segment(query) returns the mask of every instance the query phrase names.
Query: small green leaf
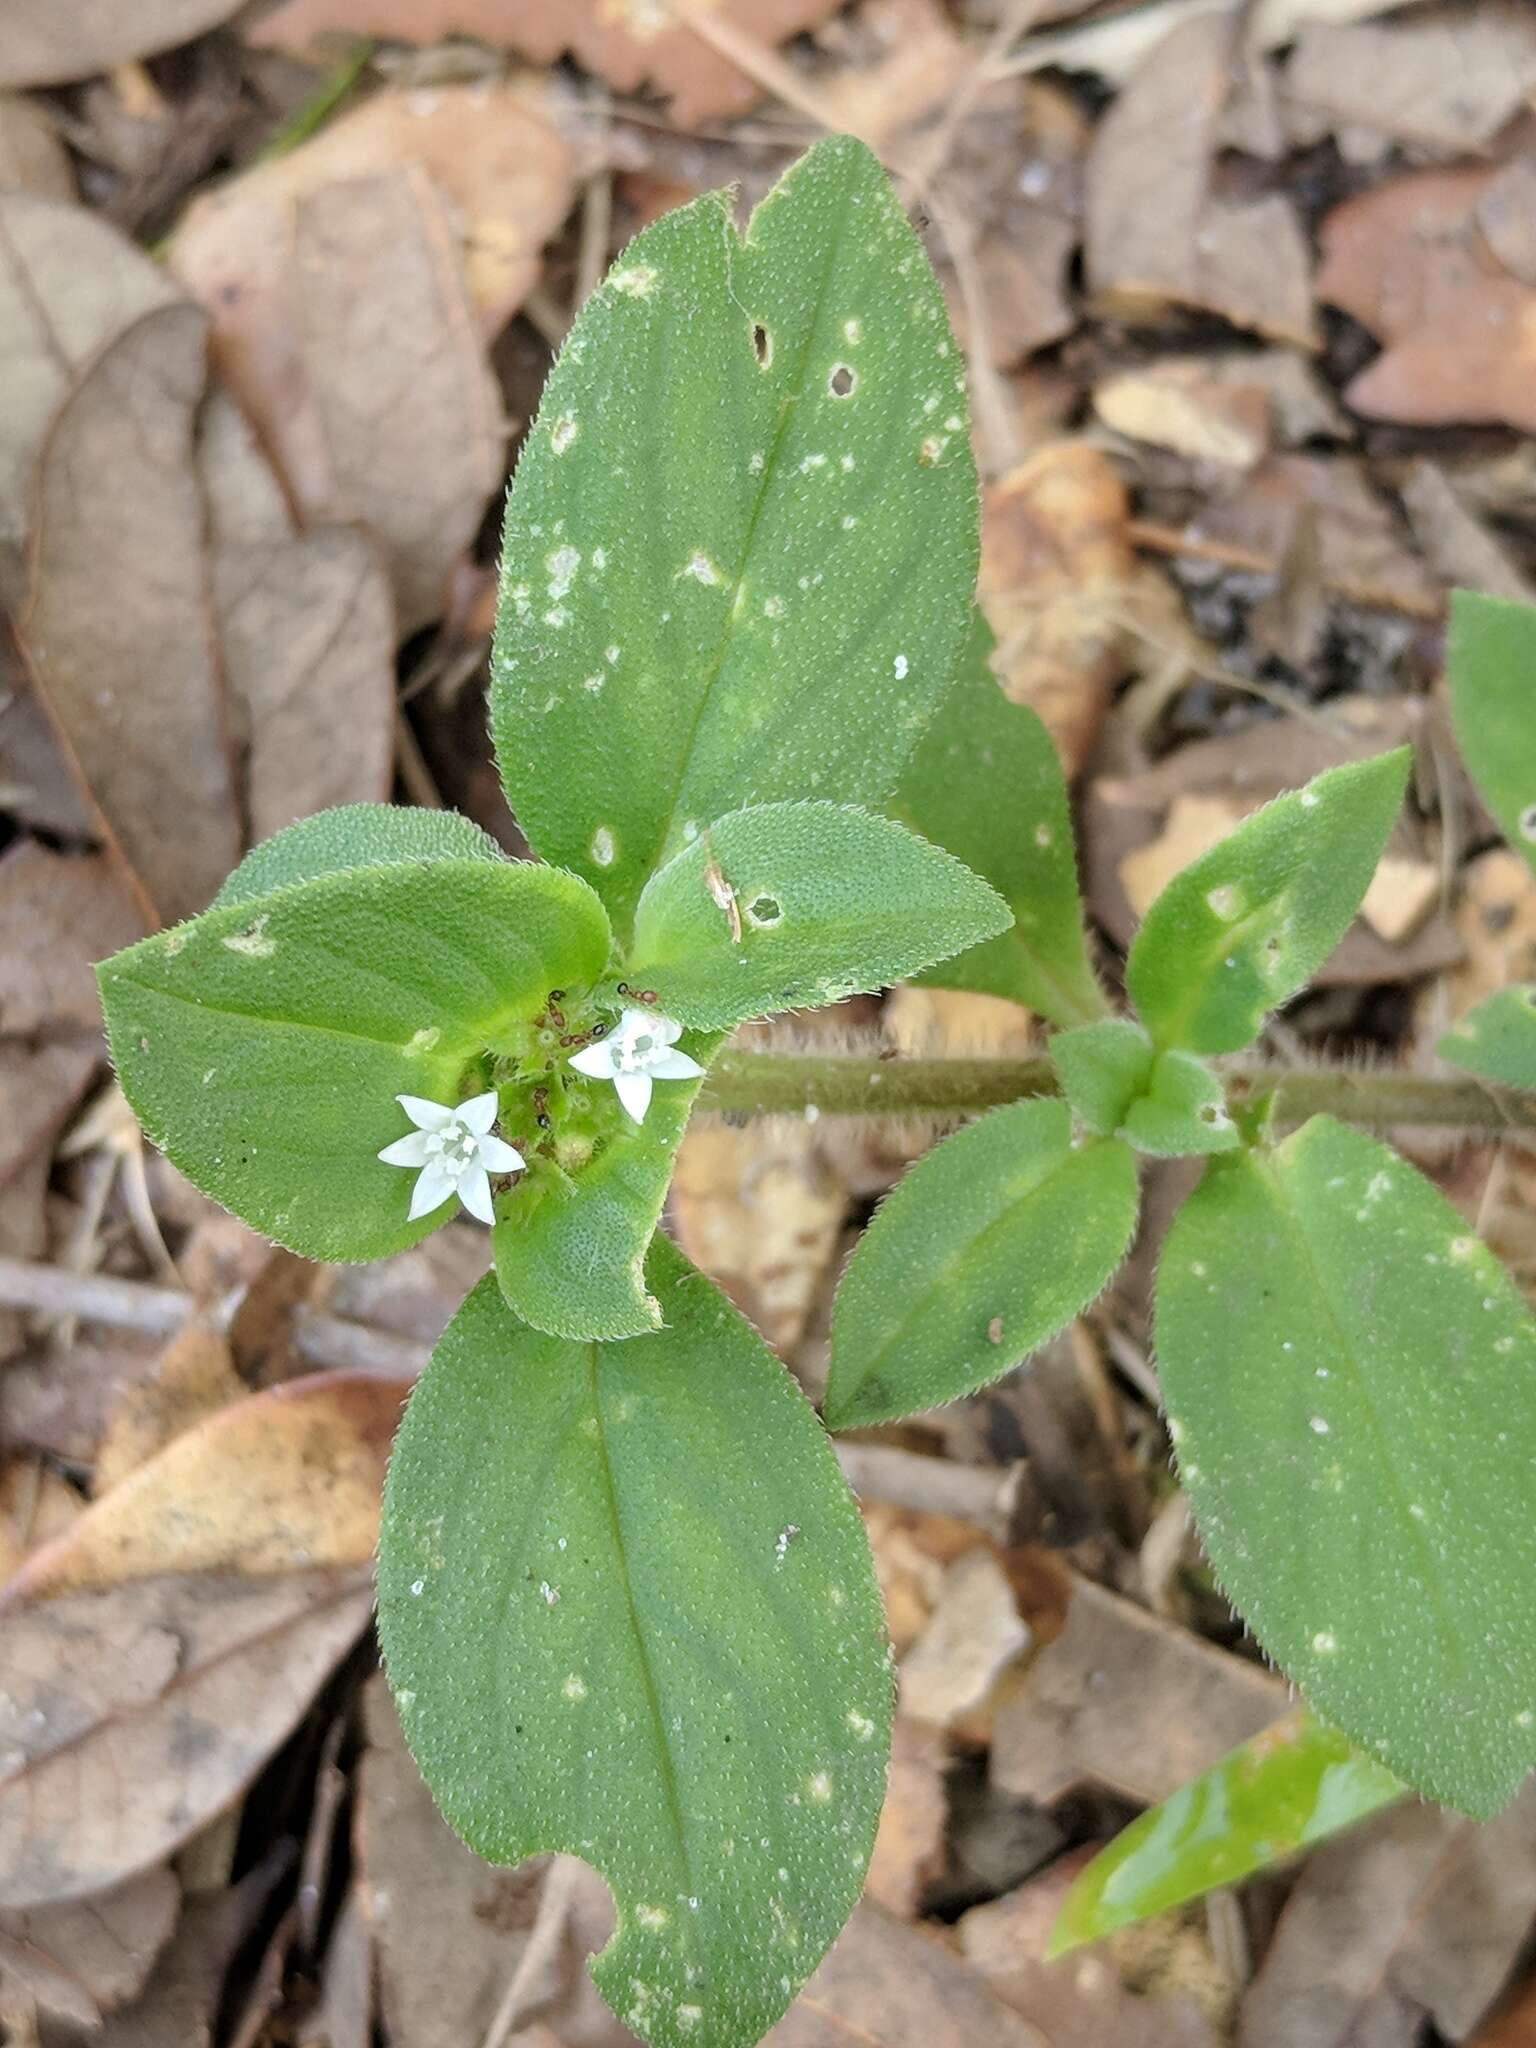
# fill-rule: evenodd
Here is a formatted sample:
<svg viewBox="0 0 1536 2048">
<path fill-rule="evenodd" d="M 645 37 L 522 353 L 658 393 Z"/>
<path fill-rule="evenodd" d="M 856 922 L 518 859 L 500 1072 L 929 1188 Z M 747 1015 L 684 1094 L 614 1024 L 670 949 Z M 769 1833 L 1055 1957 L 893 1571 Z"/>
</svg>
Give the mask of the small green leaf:
<svg viewBox="0 0 1536 2048">
<path fill-rule="evenodd" d="M 645 1285 L 644 1263 L 660 1218 L 677 1151 L 700 1081 L 659 1084 L 643 1126 L 633 1124 L 606 1083 L 589 1084 L 594 1103 L 595 1149 L 591 1159 L 573 1165 L 567 1178 L 548 1180 L 528 1190 L 531 1200 L 512 1206 L 494 1234 L 496 1273 L 505 1299 L 515 1314 L 538 1330 L 565 1336 L 609 1339 L 641 1335 L 660 1326 L 660 1307 Z M 705 1065 L 719 1040 L 689 1034 L 679 1046 Z"/>
<path fill-rule="evenodd" d="M 1212 1154 L 1235 1149 L 1240 1142 L 1238 1130 L 1228 1112 L 1222 1082 L 1197 1055 L 1170 1048 L 1156 1055 L 1145 1089 L 1127 1108 L 1119 1133 L 1135 1149 L 1154 1156 L 1171 1157 Z"/>
<path fill-rule="evenodd" d="M 1049 1047 L 1070 1106 L 1091 1131 L 1107 1136 L 1117 1133 L 1133 1103 L 1149 1086 L 1155 1054 L 1147 1033 L 1128 1019 L 1109 1018 L 1052 1036 Z"/>
<path fill-rule="evenodd" d="M 603 1874 L 616 1899 L 618 1930 L 592 1968 L 599 1988 L 625 2022 L 659 2048 L 748 2048 L 781 2016 L 840 1928 L 860 1892 L 883 1798 L 892 1695 L 881 1605 L 861 1521 L 828 1442 L 794 1382 L 718 1292 L 659 1237 L 649 1269 L 669 1327 L 620 1344 L 579 1344 L 534 1334 L 513 1320 L 491 1281 L 478 1287 L 445 1333 L 409 1406 L 389 1470 L 380 1558 L 380 1632 L 407 1739 L 447 1818 L 478 1853 L 507 1866 L 550 1849 L 580 1856 Z"/>
<path fill-rule="evenodd" d="M 1447 659 L 1455 734 L 1466 766 L 1510 844 L 1536 868 L 1536 608 L 1462 590 L 1453 593 Z"/>
<path fill-rule="evenodd" d="M 228 877 L 211 906 L 216 909 L 269 894 L 296 883 L 362 867 L 448 859 L 479 859 L 505 863 L 506 855 L 486 833 L 459 814 L 416 807 L 359 804 L 328 809 L 301 820 L 252 849 Z"/>
<path fill-rule="evenodd" d="M 1400 805 L 1412 754 L 1404 749 L 1331 770 L 1263 808 L 1168 884 L 1151 906 L 1131 949 L 1126 987 L 1158 1044 L 1209 1054 L 1237 1050 L 1257 1036 L 1265 1015 L 1299 991 L 1342 939 L 1362 900 Z"/>
<path fill-rule="evenodd" d="M 418 1240 L 450 1211 L 407 1221 L 413 1178 L 375 1155 L 411 1127 L 395 1098 L 401 1092 L 452 1104 L 491 1085 L 485 1059 L 543 1005 L 551 986 L 589 986 L 605 968 L 611 938 L 601 903 L 578 878 L 543 866 L 485 859 L 447 859 L 336 872 L 217 909 L 116 955 L 98 970 L 113 1057 L 123 1089 L 149 1135 L 196 1185 L 262 1232 L 307 1257 L 351 1261 L 382 1256 Z"/>
<path fill-rule="evenodd" d="M 1034 1100 L 1003 1107 L 945 1140 L 912 1169 L 882 1205 L 853 1255 L 834 1304 L 832 1354 L 825 1412 L 830 1427 L 844 1428 L 888 1420 L 948 1402 L 999 1377 L 1047 1340 L 1098 1295 L 1123 1257 L 1136 1222 L 1138 1195 L 1134 1157 L 1113 1139 L 1073 1147 L 1070 1109 L 1060 1100 Z"/>
<path fill-rule="evenodd" d="M 1049 1946 L 1052 1958 L 1178 1906 L 1219 1887 L 1231 1885 L 1335 1834 L 1404 1796 L 1408 1788 L 1388 1771 L 1302 1708 L 1226 1756 L 1127 1827 L 1079 1873 L 1063 1901 Z"/>
<path fill-rule="evenodd" d="M 1106 1003 L 1089 961 L 1077 881 L 1074 835 L 1065 780 L 1052 738 L 1033 710 L 1005 698 L 988 664 L 994 638 L 978 611 L 952 689 L 919 743 L 889 811 L 927 838 L 947 848 L 998 889 L 1014 914 L 1013 928 L 924 972 L 918 979 L 931 986 L 980 992 L 1018 1001 L 1058 1025 L 1072 1025 L 1103 1015 Z"/>
<path fill-rule="evenodd" d="M 1426 1795 L 1485 1818 L 1509 1798 L 1536 1758 L 1536 1635 L 1530 1599 L 1536 1564 L 1530 1481 L 1536 1458 L 1536 1326 L 1503 1269 L 1449 1204 L 1398 1155 L 1369 1137 L 1319 1116 L 1272 1153 L 1214 1164 L 1171 1228 L 1157 1282 L 1157 1332 L 1161 1382 L 1183 1476 L 1213 1567 L 1265 1649 L 1327 1719 Z"/>
<path fill-rule="evenodd" d="M 664 1012 L 695 1027 L 718 1028 L 792 1008 L 823 1005 L 890 984 L 943 956 L 1006 929 L 1011 913 L 993 889 L 949 854 L 886 818 L 852 807 L 816 802 L 757 806 L 718 819 L 649 881 L 637 907 L 631 978 L 654 991 Z"/>
<path fill-rule="evenodd" d="M 514 810 L 542 855 L 581 872 L 599 889 L 623 935 L 647 877 L 711 819 L 741 806 L 803 796 L 881 804 L 946 691 L 970 616 L 978 543 L 977 493 L 962 365 L 932 268 L 875 156 L 846 136 L 819 143 L 788 172 L 738 235 L 728 194 L 712 194 L 643 230 L 583 308 L 553 371 L 519 464 L 507 511 L 491 705 L 500 765 Z"/>
<path fill-rule="evenodd" d="M 1504 1085 L 1525 1089 L 1536 1089 L 1536 983 L 1507 986 L 1475 1007 L 1437 1046 L 1439 1056 L 1462 1068 Z"/>
</svg>

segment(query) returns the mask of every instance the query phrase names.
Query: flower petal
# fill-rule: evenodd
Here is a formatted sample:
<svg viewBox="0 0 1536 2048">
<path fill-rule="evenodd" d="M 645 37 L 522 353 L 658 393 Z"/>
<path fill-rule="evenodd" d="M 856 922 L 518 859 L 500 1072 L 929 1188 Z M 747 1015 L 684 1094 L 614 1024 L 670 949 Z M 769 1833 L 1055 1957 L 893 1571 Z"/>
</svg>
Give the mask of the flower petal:
<svg viewBox="0 0 1536 2048">
<path fill-rule="evenodd" d="M 614 1085 L 624 1109 L 637 1124 L 643 1123 L 650 1104 L 652 1093 L 652 1078 L 649 1072 L 629 1072 L 614 1076 Z"/>
<path fill-rule="evenodd" d="M 499 1105 L 497 1092 L 493 1090 L 461 1103 L 454 1113 L 458 1120 L 474 1135 L 483 1136 L 490 1131 L 496 1120 Z"/>
<path fill-rule="evenodd" d="M 445 1170 L 440 1159 L 434 1159 L 419 1175 L 414 1188 L 408 1214 L 408 1220 L 414 1221 L 433 1212 L 451 1197 L 455 1191 L 453 1179 Z"/>
<path fill-rule="evenodd" d="M 464 1171 L 458 1182 L 457 1191 L 464 1208 L 473 1216 L 490 1226 L 495 1224 L 495 1214 L 489 1180 L 484 1167 L 476 1162 Z"/>
<path fill-rule="evenodd" d="M 606 1040 L 588 1046 L 569 1056 L 568 1064 L 581 1073 L 599 1079 L 610 1079 L 614 1072 L 614 1045 Z"/>
<path fill-rule="evenodd" d="M 418 1128 L 380 1151 L 377 1156 L 382 1162 L 394 1166 L 421 1168 L 426 1164 L 429 1156 L 427 1149 L 428 1133 Z"/>
<path fill-rule="evenodd" d="M 480 1163 L 492 1173 L 510 1173 L 524 1168 L 526 1163 L 523 1157 L 513 1146 L 496 1136 L 486 1136 L 479 1141 L 478 1151 Z"/>
<path fill-rule="evenodd" d="M 674 1050 L 665 1053 L 654 1061 L 649 1070 L 653 1078 L 660 1080 L 675 1080 L 700 1077 L 705 1071 L 690 1055 Z"/>
<path fill-rule="evenodd" d="M 674 1044 L 681 1035 L 684 1028 L 681 1023 L 671 1018 L 654 1013 L 646 1013 L 650 1030 L 654 1038 L 658 1043 L 669 1046 Z"/>
<path fill-rule="evenodd" d="M 411 1095 L 401 1094 L 395 1098 L 413 1123 L 421 1130 L 436 1131 L 444 1129 L 457 1115 L 453 1108 Z"/>
</svg>

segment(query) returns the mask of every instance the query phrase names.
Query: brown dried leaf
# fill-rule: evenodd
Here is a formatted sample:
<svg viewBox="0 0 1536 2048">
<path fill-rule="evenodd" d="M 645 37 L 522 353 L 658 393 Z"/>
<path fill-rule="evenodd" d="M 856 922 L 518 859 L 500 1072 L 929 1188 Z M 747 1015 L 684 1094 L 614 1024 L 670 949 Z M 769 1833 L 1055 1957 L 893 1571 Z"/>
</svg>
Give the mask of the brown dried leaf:
<svg viewBox="0 0 1536 2048">
<path fill-rule="evenodd" d="M 181 1891 L 169 1869 L 152 1869 L 97 1897 L 72 1903 L 0 1914 L 0 2004 L 8 1988 L 20 1987 L 45 2008 L 83 2026 L 96 2027 L 106 2013 L 139 1996 L 177 1921 Z"/>
<path fill-rule="evenodd" d="M 1082 1577 L 1075 1579 L 1064 1631 L 1032 1662 L 1024 1684 L 998 1712 L 991 1763 L 994 1784 L 1047 1805 L 1085 1781 L 1101 1783 L 1140 1803 L 1154 1804 L 1285 1712 L 1286 1687 L 1260 1666 L 1242 1661 Z"/>
<path fill-rule="evenodd" d="M 948 1811 L 946 1780 L 951 1760 L 949 1741 L 941 1730 L 899 1715 L 894 1724 L 887 1791 L 866 1882 L 866 1896 L 900 1920 L 916 1919 L 925 1892 L 943 1868 Z"/>
<path fill-rule="evenodd" d="M 1401 487 L 1401 495 L 1416 536 L 1429 562 L 1447 586 L 1459 585 L 1508 600 L 1536 603 L 1536 585 L 1523 573 L 1504 544 L 1465 504 L 1449 474 L 1425 458 L 1414 463 Z"/>
<path fill-rule="evenodd" d="M 226 1336 L 196 1319 L 171 1340 L 150 1375 L 129 1383 L 114 1407 L 95 1459 L 92 1490 L 100 1499 L 177 1437 L 241 1398 L 247 1390 L 235 1370 Z"/>
<path fill-rule="evenodd" d="M 356 1565 L 256 1578 L 233 1572 L 169 1572 L 29 1601 L 14 1583 L 0 1606 L 0 1661 L 7 1675 L 0 1711 L 0 1906 L 18 1908 L 70 1901 L 107 1889 L 162 1859 L 239 1794 L 305 1711 L 318 1685 L 368 1621 L 372 1599 L 369 1567 Z"/>
<path fill-rule="evenodd" d="M 986 491 L 978 597 L 999 644 L 995 664 L 1006 695 L 1035 709 L 1050 730 L 1070 777 L 1076 776 L 1093 744 L 1113 688 L 1127 669 L 1123 606 L 1137 567 L 1127 534 L 1129 508 L 1125 488 L 1105 455 L 1082 440 L 1051 442 Z"/>
<path fill-rule="evenodd" d="M 1190 305 L 1218 314 L 1232 324 L 1308 348 L 1316 346 L 1308 254 L 1299 225 L 1287 201 L 1278 194 L 1239 203 L 1212 193 L 1212 167 L 1233 75 L 1234 22 L 1226 12 L 1189 17 L 1156 44 L 1100 122 L 1088 163 L 1087 269 L 1090 288 L 1117 318 L 1160 321 L 1170 305 Z"/>
<path fill-rule="evenodd" d="M 10 1577 L 30 1551 L 66 1532 L 83 1510 L 84 1503 L 79 1493 L 50 1465 L 34 1454 L 20 1454 L 10 1456 L 0 1468 L 0 1583 Z"/>
<path fill-rule="evenodd" d="M 862 1903 L 787 2016 L 766 2037 L 762 2048 L 982 2048 L 1044 2048 L 1039 2032 L 993 1996 L 978 1974 L 933 1934 L 898 1922 L 873 1903 Z"/>
<path fill-rule="evenodd" d="M 17 595 L 33 465 L 48 428 L 75 379 L 109 342 L 149 311 L 172 302 L 177 295 L 160 268 L 96 214 L 24 191 L 0 192 L 0 351 L 5 363 L 6 403 L 0 410 L 0 595 Z"/>
<path fill-rule="evenodd" d="M 390 790 L 394 745 L 394 621 L 390 589 L 372 543 L 355 528 L 332 526 L 294 534 L 274 474 L 232 401 L 217 393 L 203 417 L 198 456 L 208 505 L 213 588 L 227 689 L 246 736 L 245 780 L 250 839 L 257 843 L 297 819 L 330 805 L 386 799 Z"/>
<path fill-rule="evenodd" d="M 232 1959 L 253 1928 L 277 1878 L 283 1874 L 284 1844 L 234 1886 L 190 1901 L 183 1913 L 179 1927 L 148 1982 L 145 1993 L 136 2003 L 108 2016 L 103 2028 L 91 2036 L 92 2048 L 211 2048 L 219 2005 Z"/>
<path fill-rule="evenodd" d="M 91 963 L 142 936 L 143 927 L 114 870 L 101 856 L 65 856 L 26 840 L 16 842 L 0 859 L 0 955 L 7 963 L 4 983 L 0 987 L 0 1030 L 13 1035 L 35 1035 L 52 1029 L 95 1031 L 100 1027 L 100 1007 Z"/>
<path fill-rule="evenodd" d="M 203 908 L 240 857 L 243 843 L 203 552 L 204 513 L 193 462 L 193 426 L 205 376 L 206 323 L 198 309 L 178 303 L 144 315 L 97 358 L 60 409 L 40 453 L 30 601 L 22 623 L 22 641 L 41 694 L 124 862 L 147 916 L 172 921 Z"/>
<path fill-rule="evenodd" d="M 1536 153 L 1527 152 L 1506 163 L 1483 191 L 1475 206 L 1478 227 L 1499 265 L 1524 284 L 1536 286 Z"/>
<path fill-rule="evenodd" d="M 424 44 L 459 35 L 512 49 L 533 65 L 554 65 L 568 52 L 583 68 L 604 79 L 618 93 L 631 94 L 649 88 L 671 100 L 671 117 L 681 129 L 741 114 L 761 97 L 761 87 L 685 27 L 672 25 L 669 10 L 648 0 L 473 0 L 287 0 L 253 30 L 250 41 L 300 53 L 315 36 L 338 30 Z M 837 0 L 704 0 L 704 8 L 770 47 L 814 27 L 835 10 Z"/>
<path fill-rule="evenodd" d="M 8 647 L 0 640 L 0 806 L 23 823 L 68 839 L 90 839 L 96 829 L 54 732 Z M 0 542 L 0 584 L 4 578 L 4 544 Z"/>
<path fill-rule="evenodd" d="M 1211 375 L 1208 365 L 1197 359 L 1167 359 L 1140 370 L 1120 373 L 1103 381 L 1093 392 L 1094 409 L 1102 421 L 1117 432 L 1172 451 L 1192 460 L 1249 470 L 1268 450 L 1270 434 L 1269 400 L 1261 385 Z"/>
<path fill-rule="evenodd" d="M 85 78 L 125 62 L 189 41 L 228 17 L 235 9 L 235 0 L 135 0 L 131 7 L 118 0 L 71 0 L 61 7 L 56 0 L 10 0 L 6 13 L 4 38 L 0 42 L 0 84 L 16 87 L 56 84 Z"/>
<path fill-rule="evenodd" d="M 1417 2040 L 1427 2019 L 1452 2042 L 1465 2038 L 1489 2010 L 1525 1947 L 1536 1906 L 1536 1792 L 1529 1788 L 1504 1813 L 1481 1825 L 1429 1806 L 1407 1801 L 1311 1855 L 1283 1912 L 1262 1968 L 1244 2000 L 1242 2048 L 1354 2048 L 1355 2043 Z"/>
<path fill-rule="evenodd" d="M 1285 71 L 1285 97 L 1326 131 L 1355 124 L 1408 145 L 1456 154 L 1471 153 L 1490 142 L 1536 85 L 1536 18 L 1523 0 L 1481 0 L 1473 11 L 1434 12 L 1398 22 L 1339 25 L 1304 22 Z"/>
<path fill-rule="evenodd" d="M 988 1546 L 979 1544 L 947 1566 L 928 1623 L 900 1661 L 899 1703 L 902 1714 L 945 1729 L 963 1724 L 968 1735 L 984 1734 L 988 1706 L 999 1685 L 1034 1644 L 1034 1632 L 1020 1610 L 1017 1591 L 1000 1557 Z"/>
<path fill-rule="evenodd" d="M 1077 312 L 1067 292 L 1068 267 L 1080 236 L 1072 220 L 1041 205 L 1029 209 L 1025 231 L 1005 236 L 991 232 L 980 237 L 973 252 L 976 279 L 987 314 L 985 341 L 992 366 L 1005 370 L 1072 333 L 1077 323 Z M 975 346 L 965 297 L 946 278 L 946 294 L 956 335 L 969 354 Z"/>
</svg>

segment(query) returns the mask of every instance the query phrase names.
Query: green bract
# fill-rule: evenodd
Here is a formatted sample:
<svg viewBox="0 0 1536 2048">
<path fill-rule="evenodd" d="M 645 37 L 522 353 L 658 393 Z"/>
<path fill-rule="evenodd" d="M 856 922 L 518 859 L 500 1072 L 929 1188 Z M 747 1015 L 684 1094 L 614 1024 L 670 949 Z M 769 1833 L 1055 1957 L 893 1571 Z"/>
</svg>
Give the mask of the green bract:
<svg viewBox="0 0 1536 2048">
<path fill-rule="evenodd" d="M 491 1282 L 476 1290 L 444 1337 L 408 1409 L 388 1478 L 379 1588 L 381 1637 L 407 1737 L 444 1811 L 474 1848 L 499 1863 L 558 1848 L 584 1857 L 606 1877 L 618 1909 L 618 1931 L 593 1968 L 600 1989 L 625 2021 L 658 2044 L 754 2042 L 782 2014 L 859 1897 L 883 1796 L 892 1689 L 880 1601 L 860 1520 L 826 1438 L 800 1391 L 741 1317 L 661 1239 L 650 1272 L 668 1328 L 625 1343 L 578 1343 L 536 1335 L 510 1318 Z M 494 1474 L 493 1483 L 467 1488 L 468 1471 Z"/>
<path fill-rule="evenodd" d="M 1369 1137 L 1319 1116 L 1272 1153 L 1215 1164 L 1174 1224 L 1158 1271 L 1156 1324 L 1160 1377 L 1183 1478 L 1214 1568 L 1263 1645 L 1324 1715 L 1408 1782 L 1476 1816 L 1496 1811 L 1536 1761 L 1536 1643 L 1528 1593 L 1536 1577 L 1536 1523 L 1529 1480 L 1536 1458 L 1536 1326 L 1501 1267 L 1457 1213 L 1401 1158 Z"/>
<path fill-rule="evenodd" d="M 636 911 L 632 970 L 670 1014 L 693 1026 L 719 1028 L 774 1011 L 832 1003 L 852 993 L 873 990 L 1007 929 L 1012 915 L 995 891 L 952 856 L 887 819 L 856 808 L 822 803 L 787 803 L 742 809 L 717 820 L 649 880 Z"/>
<path fill-rule="evenodd" d="M 580 871 L 601 891 L 622 934 L 650 875 L 711 821 L 744 805 L 808 798 L 881 803 L 944 695 L 969 620 L 977 556 L 977 494 L 963 373 L 937 282 L 878 162 L 862 144 L 839 138 L 812 149 L 736 232 L 728 194 L 711 194 L 641 233 L 581 312 L 549 380 L 508 507 L 491 695 L 501 770 L 518 817 L 542 856 Z"/>
<path fill-rule="evenodd" d="M 1143 1021 L 1159 1044 L 1208 1054 L 1236 1050 L 1257 1036 L 1266 1014 L 1299 990 L 1342 938 L 1362 900 L 1402 799 L 1411 754 L 1405 749 L 1321 774 L 1304 789 L 1271 802 L 1167 885 L 1151 907 L 1134 943 L 1127 966 L 1127 989 Z"/>
<path fill-rule="evenodd" d="M 1527 606 L 1459 590 L 1453 597 L 1448 663 L 1456 738 L 1467 766 L 1509 842 L 1536 868 L 1536 612 Z"/>
<path fill-rule="evenodd" d="M 1070 1115 L 1065 1103 L 1023 1102 L 997 1111 L 944 1142 L 913 1169 L 884 1204 L 860 1241 L 836 1298 L 826 1416 L 836 1429 L 894 1418 L 945 1403 L 994 1380 L 1046 1341 L 1098 1295 L 1125 1253 L 1137 1216 L 1137 1182 L 1132 1154 L 1115 1140 L 1073 1145 Z"/>
</svg>

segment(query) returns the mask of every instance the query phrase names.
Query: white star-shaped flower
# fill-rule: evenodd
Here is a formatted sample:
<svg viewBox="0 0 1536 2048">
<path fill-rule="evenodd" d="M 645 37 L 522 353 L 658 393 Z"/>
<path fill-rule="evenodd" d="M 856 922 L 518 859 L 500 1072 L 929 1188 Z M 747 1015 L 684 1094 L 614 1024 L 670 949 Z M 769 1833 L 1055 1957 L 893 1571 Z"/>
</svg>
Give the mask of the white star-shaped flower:
<svg viewBox="0 0 1536 2048">
<path fill-rule="evenodd" d="M 377 1157 L 386 1164 L 420 1169 L 407 1214 L 411 1221 L 427 1215 L 455 1194 L 469 1214 L 490 1225 L 495 1219 L 488 1174 L 522 1170 L 526 1162 L 515 1148 L 490 1132 L 498 1114 L 498 1096 L 493 1090 L 450 1107 L 404 1093 L 396 1098 L 417 1129 L 381 1150 Z"/>
<path fill-rule="evenodd" d="M 704 1070 L 688 1055 L 673 1049 L 684 1028 L 680 1023 L 645 1009 L 627 1008 L 605 1038 L 569 1056 L 569 1064 L 583 1074 L 598 1079 L 611 1079 L 624 1109 L 637 1124 L 643 1122 L 649 1108 L 654 1081 L 699 1078 Z"/>
</svg>

